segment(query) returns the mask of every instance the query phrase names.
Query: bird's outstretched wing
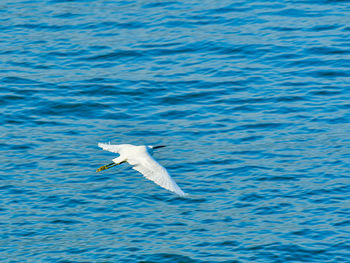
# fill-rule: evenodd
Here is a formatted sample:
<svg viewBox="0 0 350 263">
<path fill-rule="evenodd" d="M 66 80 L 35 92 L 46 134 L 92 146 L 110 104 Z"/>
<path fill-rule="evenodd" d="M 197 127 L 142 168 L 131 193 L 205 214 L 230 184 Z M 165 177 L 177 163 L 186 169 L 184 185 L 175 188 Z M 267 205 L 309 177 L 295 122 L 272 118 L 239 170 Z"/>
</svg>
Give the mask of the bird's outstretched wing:
<svg viewBox="0 0 350 263">
<path fill-rule="evenodd" d="M 187 195 L 187 194 L 183 192 L 173 179 L 171 178 L 166 169 L 153 159 L 151 156 L 148 155 L 143 157 L 141 162 L 139 162 L 139 160 L 133 164 L 133 169 L 137 170 L 138 171 L 142 174 L 148 179 L 154 182 L 160 186 L 179 195 L 183 197 Z"/>
<path fill-rule="evenodd" d="M 98 143 L 98 146 L 102 148 L 104 150 L 116 153 L 119 153 L 122 145 L 115 145 L 103 143 Z"/>
</svg>

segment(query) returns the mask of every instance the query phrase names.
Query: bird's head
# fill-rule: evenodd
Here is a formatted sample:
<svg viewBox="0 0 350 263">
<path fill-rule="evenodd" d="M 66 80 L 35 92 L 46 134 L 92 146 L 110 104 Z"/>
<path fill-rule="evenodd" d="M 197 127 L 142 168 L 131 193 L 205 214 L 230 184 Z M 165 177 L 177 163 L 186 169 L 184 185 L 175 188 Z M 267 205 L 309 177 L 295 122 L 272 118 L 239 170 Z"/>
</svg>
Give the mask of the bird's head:
<svg viewBox="0 0 350 263">
<path fill-rule="evenodd" d="M 154 149 L 159 149 L 160 148 L 167 147 L 163 145 L 157 146 L 153 146 L 149 145 L 151 146 L 147 146 L 149 152 L 152 154 Z"/>
</svg>

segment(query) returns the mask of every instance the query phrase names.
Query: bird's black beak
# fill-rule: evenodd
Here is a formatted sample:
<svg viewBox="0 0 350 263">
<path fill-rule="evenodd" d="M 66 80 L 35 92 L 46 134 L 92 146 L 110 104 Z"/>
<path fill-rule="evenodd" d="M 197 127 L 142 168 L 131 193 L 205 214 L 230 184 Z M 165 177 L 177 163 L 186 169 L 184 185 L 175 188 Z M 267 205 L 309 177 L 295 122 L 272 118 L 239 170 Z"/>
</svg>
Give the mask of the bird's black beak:
<svg viewBox="0 0 350 263">
<path fill-rule="evenodd" d="M 165 147 L 167 146 L 161 145 L 159 146 L 154 146 L 153 149 L 156 149 Z"/>
</svg>

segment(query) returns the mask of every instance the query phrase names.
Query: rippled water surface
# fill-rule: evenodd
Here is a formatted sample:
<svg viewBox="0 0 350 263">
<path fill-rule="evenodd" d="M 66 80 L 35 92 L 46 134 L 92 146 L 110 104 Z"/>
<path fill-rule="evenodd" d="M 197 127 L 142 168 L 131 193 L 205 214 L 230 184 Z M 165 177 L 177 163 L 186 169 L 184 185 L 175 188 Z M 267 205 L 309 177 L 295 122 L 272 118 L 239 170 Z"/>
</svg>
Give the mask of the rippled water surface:
<svg viewBox="0 0 350 263">
<path fill-rule="evenodd" d="M 1 0 L 0 5 L 0 102 L 1 106 L 0 247 L 0 260 L 6 262 L 350 262 L 350 253 L 350 170 L 349 80 L 350 74 L 350 3 L 346 1 L 173 1 Z M 154 157 L 167 169 L 184 191 L 190 193 L 190 198 L 180 198 L 147 180 L 127 165 L 96 173 L 96 168 L 109 162 L 117 155 L 98 149 L 97 142 L 168 145 L 154 153 Z"/>
</svg>

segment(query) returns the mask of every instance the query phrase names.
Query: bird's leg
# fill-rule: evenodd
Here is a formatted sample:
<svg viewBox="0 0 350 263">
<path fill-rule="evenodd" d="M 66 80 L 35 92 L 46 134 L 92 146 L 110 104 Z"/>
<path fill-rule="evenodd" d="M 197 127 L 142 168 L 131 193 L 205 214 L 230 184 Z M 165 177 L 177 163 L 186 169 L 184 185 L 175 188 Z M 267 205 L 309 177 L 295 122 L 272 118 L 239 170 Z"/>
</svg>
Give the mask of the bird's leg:
<svg viewBox="0 0 350 263">
<path fill-rule="evenodd" d="M 126 162 L 125 161 L 118 163 L 113 163 L 115 162 L 102 166 L 95 171 L 97 172 L 101 172 L 99 171 L 105 170 L 120 164 Z"/>
<path fill-rule="evenodd" d="M 96 172 L 100 172 L 100 171 L 108 169 L 118 164 L 112 163 L 102 166 L 96 170 Z"/>
</svg>

